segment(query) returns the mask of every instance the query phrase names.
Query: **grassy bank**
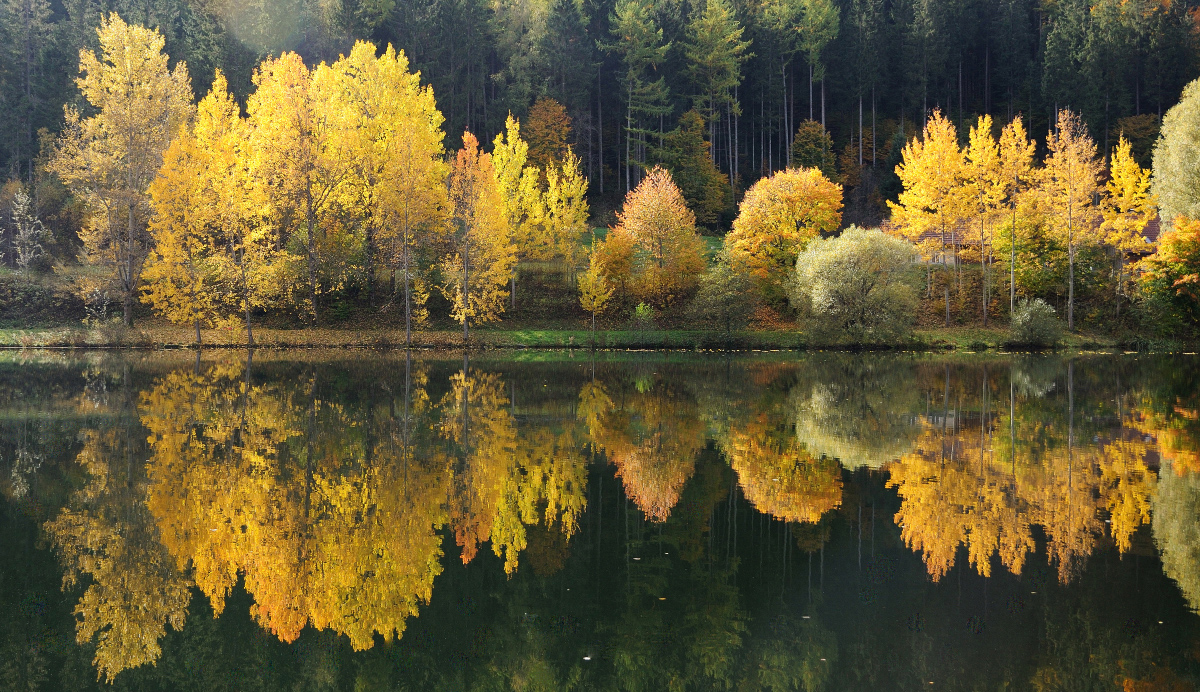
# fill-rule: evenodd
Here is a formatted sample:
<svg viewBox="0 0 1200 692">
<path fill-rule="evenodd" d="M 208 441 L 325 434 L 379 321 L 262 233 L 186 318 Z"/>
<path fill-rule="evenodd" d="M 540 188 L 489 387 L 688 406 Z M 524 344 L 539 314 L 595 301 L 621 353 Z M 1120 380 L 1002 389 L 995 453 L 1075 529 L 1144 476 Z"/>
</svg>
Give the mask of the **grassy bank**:
<svg viewBox="0 0 1200 692">
<path fill-rule="evenodd" d="M 723 333 L 694 330 L 629 330 L 609 329 L 596 331 L 595 346 L 600 349 L 749 350 L 787 350 L 852 348 L 843 344 L 812 343 L 803 332 L 794 330 L 757 330 L 740 332 L 727 339 Z M 195 330 L 149 320 L 130 329 L 114 326 L 91 330 L 78 325 L 0 329 L 0 348 L 194 348 Z M 260 328 L 254 330 L 256 345 L 263 348 L 396 348 L 404 346 L 404 329 L 356 327 L 331 328 L 320 327 L 301 329 Z M 475 349 L 590 348 L 593 334 L 586 329 L 558 328 L 490 328 L 472 330 L 470 347 Z M 875 346 L 906 350 L 948 350 L 965 351 L 1002 350 L 1009 334 L 1004 328 L 954 327 L 916 330 L 909 341 Z M 462 335 L 460 330 L 438 329 L 413 332 L 413 346 L 423 348 L 462 348 Z M 1082 333 L 1066 335 L 1059 347 L 1070 350 L 1107 350 L 1131 347 L 1108 336 Z M 203 329 L 202 338 L 205 348 L 244 348 L 246 336 L 237 330 Z M 1185 344 L 1144 341 L 1136 345 L 1145 350 L 1184 350 Z"/>
</svg>

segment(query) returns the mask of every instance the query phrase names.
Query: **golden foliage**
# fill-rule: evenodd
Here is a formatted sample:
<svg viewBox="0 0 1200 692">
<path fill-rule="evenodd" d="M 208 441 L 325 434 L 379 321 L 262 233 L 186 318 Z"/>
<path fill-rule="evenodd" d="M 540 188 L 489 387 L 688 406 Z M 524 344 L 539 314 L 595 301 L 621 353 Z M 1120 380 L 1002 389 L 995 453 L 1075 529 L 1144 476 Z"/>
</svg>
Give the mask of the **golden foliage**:
<svg viewBox="0 0 1200 692">
<path fill-rule="evenodd" d="M 464 136 L 464 147 L 458 151 L 451 170 L 449 187 L 455 248 L 455 252 L 444 259 L 442 292 L 453 302 L 452 317 L 465 324 L 469 320 L 485 322 L 497 319 L 504 309 L 505 286 L 516 261 L 510 226 L 505 216 L 506 202 L 502 197 L 490 155 L 481 151 L 476 138 L 468 131 Z"/>
<path fill-rule="evenodd" d="M 681 193 L 665 169 L 657 167 L 649 172 L 636 189 L 627 195 L 623 209 L 618 214 L 618 225 L 610 231 L 601 248 L 598 257 L 604 274 L 616 289 L 620 299 L 641 301 L 664 307 L 673 303 L 693 290 L 704 267 L 701 242 L 696 231 L 695 217 L 688 208 Z"/>
<path fill-rule="evenodd" d="M 780 426 L 768 413 L 760 412 L 741 425 L 734 425 L 720 444 L 735 472 L 745 496 L 759 511 L 786 522 L 818 522 L 823 515 L 841 504 L 842 492 L 841 466 L 837 459 L 825 456 L 815 456 L 797 443 L 795 435 L 786 425 Z"/>
<path fill-rule="evenodd" d="M 842 186 L 829 181 L 817 168 L 790 168 L 758 181 L 747 191 L 739 207 L 739 213 L 724 241 L 726 251 L 733 262 L 746 268 L 765 294 L 776 299 L 785 298 L 787 277 L 794 267 L 797 254 L 804 249 L 809 240 L 837 230 L 841 222 Z"/>
<path fill-rule="evenodd" d="M 889 202 L 894 222 L 905 237 L 915 241 L 930 230 L 940 234 L 942 247 L 947 242 L 947 235 L 966 214 L 969 202 L 967 189 L 963 184 L 966 173 L 963 151 L 959 150 L 956 127 L 936 108 L 925 126 L 922 138 L 911 140 L 902 150 L 902 161 L 895 170 L 904 187 L 896 202 Z M 934 248 L 925 247 L 926 255 L 932 257 Z"/>
<path fill-rule="evenodd" d="M 64 588 L 74 587 L 83 573 L 91 580 L 75 608 L 77 638 L 80 643 L 96 642 L 94 662 L 100 674 L 111 682 L 119 672 L 155 661 L 162 652 L 159 643 L 169 622 L 174 630 L 182 630 L 190 597 L 190 583 L 159 539 L 147 504 L 140 496 L 146 485 L 139 465 L 133 465 L 132 431 L 111 430 L 105 432 L 87 431 L 77 461 L 89 479 L 57 517 L 44 526 L 64 567 Z"/>
<path fill-rule="evenodd" d="M 705 430 L 694 401 L 663 383 L 642 384 L 615 402 L 600 384 L 586 385 L 581 393 L 579 415 L 587 423 L 589 439 L 595 447 L 604 451 L 609 462 L 616 466 L 616 475 L 622 479 L 627 496 L 653 521 L 665 521 L 678 501 L 684 485 L 695 471 L 696 456 L 704 446 Z"/>
<path fill-rule="evenodd" d="M 526 120 L 526 130 L 529 147 L 528 156 L 528 163 L 536 169 L 545 172 L 562 165 L 566 158 L 569 148 L 567 142 L 570 133 L 571 121 L 564 106 L 552 98 L 541 97 L 532 106 Z"/>
<path fill-rule="evenodd" d="M 1113 150 L 1110 165 L 1110 176 L 1105 186 L 1108 193 L 1102 202 L 1103 229 L 1107 243 L 1124 252 L 1144 249 L 1147 244 L 1142 234 L 1148 222 L 1155 216 L 1157 199 L 1150 191 L 1151 171 L 1142 169 L 1134 158 L 1130 143 L 1122 133 L 1117 145 Z"/>
<path fill-rule="evenodd" d="M 165 40 L 160 32 L 125 23 L 115 12 L 103 18 L 97 31 L 101 55 L 87 49 L 80 51 L 80 77 L 75 82 L 96 114 L 86 118 L 77 110 L 67 107 L 65 127 L 48 166 L 86 205 L 89 220 L 79 233 L 90 262 L 111 269 L 115 285 L 124 297 L 126 323 L 132 322 L 132 303 L 140 286 L 143 264 L 153 244 L 147 230 L 150 214 L 148 189 L 163 162 L 163 153 L 191 116 L 192 94 L 186 65 L 181 62 L 168 71 L 168 57 L 163 51 Z"/>
</svg>

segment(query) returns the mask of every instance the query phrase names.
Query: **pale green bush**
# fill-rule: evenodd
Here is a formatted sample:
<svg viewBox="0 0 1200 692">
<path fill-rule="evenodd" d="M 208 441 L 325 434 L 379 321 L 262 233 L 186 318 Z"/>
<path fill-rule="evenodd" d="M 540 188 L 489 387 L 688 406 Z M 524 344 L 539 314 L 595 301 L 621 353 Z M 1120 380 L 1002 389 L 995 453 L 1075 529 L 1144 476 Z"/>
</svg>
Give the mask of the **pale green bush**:
<svg viewBox="0 0 1200 692">
<path fill-rule="evenodd" d="M 791 292 L 792 304 L 803 313 L 808 312 L 811 329 L 815 336 L 865 344 L 879 344 L 893 342 L 909 333 L 915 318 L 917 295 L 914 279 L 916 248 L 910 243 L 875 230 L 852 226 L 834 238 L 814 240 L 798 257 Z"/>
<path fill-rule="evenodd" d="M 1024 299 L 1018 303 L 1015 309 L 1010 327 L 1010 342 L 1021 345 L 1044 347 L 1053 346 L 1062 336 L 1062 323 L 1057 317 L 1055 309 L 1040 298 L 1032 300 Z"/>
</svg>

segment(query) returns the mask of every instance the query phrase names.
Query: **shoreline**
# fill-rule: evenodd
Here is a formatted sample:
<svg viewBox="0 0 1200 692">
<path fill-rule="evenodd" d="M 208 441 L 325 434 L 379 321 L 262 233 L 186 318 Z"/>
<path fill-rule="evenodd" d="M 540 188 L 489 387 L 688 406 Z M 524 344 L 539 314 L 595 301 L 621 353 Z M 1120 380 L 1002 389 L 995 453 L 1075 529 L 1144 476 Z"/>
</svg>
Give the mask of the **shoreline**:
<svg viewBox="0 0 1200 692">
<path fill-rule="evenodd" d="M 554 328 L 498 329 L 481 328 L 472 333 L 466 350 L 477 351 L 568 350 L 625 351 L 634 350 L 704 352 L 823 351 L 869 352 L 1000 352 L 1063 351 L 1185 352 L 1195 350 L 1191 344 L 1140 337 L 1123 341 L 1107 335 L 1067 334 L 1054 348 L 1031 348 L 1007 342 L 1007 330 L 967 326 L 913 330 L 911 340 L 880 344 L 811 343 L 802 331 L 772 330 L 743 331 L 727 338 L 723 333 L 697 330 L 597 330 L 593 344 L 590 330 Z M 149 323 L 129 328 L 108 326 L 92 330 L 74 326 L 0 328 L 0 350 L 197 350 L 193 329 L 173 325 Z M 464 350 L 461 332 L 446 330 L 414 331 L 411 346 L 405 347 L 404 330 L 315 327 L 303 329 L 255 329 L 254 350 L 360 349 L 365 350 Z M 247 350 L 244 334 L 218 329 L 203 330 L 199 350 Z"/>
</svg>

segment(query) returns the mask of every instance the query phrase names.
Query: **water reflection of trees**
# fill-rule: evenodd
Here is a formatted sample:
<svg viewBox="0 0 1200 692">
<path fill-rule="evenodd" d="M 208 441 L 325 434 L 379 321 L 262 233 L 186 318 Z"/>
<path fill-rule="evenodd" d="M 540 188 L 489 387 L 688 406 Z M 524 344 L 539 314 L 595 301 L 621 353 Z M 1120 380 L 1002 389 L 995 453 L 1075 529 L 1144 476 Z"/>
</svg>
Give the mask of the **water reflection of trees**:
<svg viewBox="0 0 1200 692">
<path fill-rule="evenodd" d="M 943 382 L 925 381 L 926 390 L 941 389 L 941 408 L 923 417 L 923 431 L 911 452 L 889 466 L 890 482 L 903 500 L 896 517 L 906 544 L 923 554 L 930 576 L 937 581 L 954 566 L 959 548 L 965 548 L 969 562 L 981 575 L 990 576 L 994 558 L 1008 571 L 1019 574 L 1035 543 L 1035 525 L 1044 538 L 1049 559 L 1057 565 L 1061 581 L 1071 580 L 1101 539 L 1113 541 L 1121 552 L 1129 551 L 1134 533 L 1150 521 L 1150 502 L 1155 492 L 1156 476 L 1149 466 L 1153 451 L 1149 439 L 1123 425 L 1124 419 L 1114 408 L 1125 395 L 1099 379 L 1078 383 L 1074 364 L 1065 364 L 1049 383 L 1042 372 L 1040 385 L 1020 369 L 980 368 L 957 373 L 953 381 L 947 369 Z M 1017 396 L 1019 383 L 1026 396 Z"/>
<path fill-rule="evenodd" d="M 965 363 L 914 357 L 855 364 L 853 357 L 822 357 L 803 362 L 730 362 L 681 367 L 664 364 L 600 367 L 553 384 L 535 407 L 518 408 L 511 375 L 493 366 L 391 363 L 386 377 L 300 365 L 258 365 L 233 359 L 157 369 L 149 381 L 102 375 L 106 390 L 70 400 L 106 418 L 85 421 L 74 455 L 86 481 L 45 528 L 66 569 L 66 582 L 86 588 L 78 605 L 78 637 L 96 643 L 96 664 L 107 676 L 156 659 L 168 627 L 181 627 L 194 586 L 220 615 L 239 581 L 252 600 L 252 618 L 283 641 L 294 641 L 306 626 L 344 634 L 355 650 L 398 637 L 430 597 L 448 549 L 468 563 L 489 550 L 511 577 L 524 556 L 540 577 L 563 570 L 589 501 L 589 458 L 618 477 L 638 519 L 622 517 L 626 547 L 634 552 L 649 535 L 693 566 L 708 556 L 708 570 L 689 573 L 692 608 L 674 611 L 656 601 L 666 577 L 627 561 L 634 593 L 617 646 L 625 672 L 652 687 L 699 680 L 724 685 L 752 675 L 727 666 L 753 659 L 759 687 L 809 685 L 837 649 L 829 634 L 807 622 L 777 622 L 770 636 L 746 633 L 732 563 L 712 567 L 713 554 L 737 553 L 736 504 L 745 498 L 755 510 L 786 524 L 782 543 L 815 553 L 830 538 L 829 517 L 854 483 L 843 466 L 882 466 L 901 503 L 895 516 L 903 541 L 920 555 L 935 582 L 961 560 L 986 577 L 998 567 L 1017 574 L 1042 545 L 1064 582 L 1075 577 L 1092 551 L 1107 544 L 1128 552 L 1151 517 L 1166 569 L 1195 603 L 1200 562 L 1192 553 L 1197 519 L 1191 475 L 1198 431 L 1190 382 L 1156 385 L 1166 374 L 1130 375 L 1055 359 L 989 359 Z M 546 645 L 523 652 L 528 664 L 500 666 L 531 677 Z M 802 641 L 803 656 L 780 653 Z"/>
</svg>

